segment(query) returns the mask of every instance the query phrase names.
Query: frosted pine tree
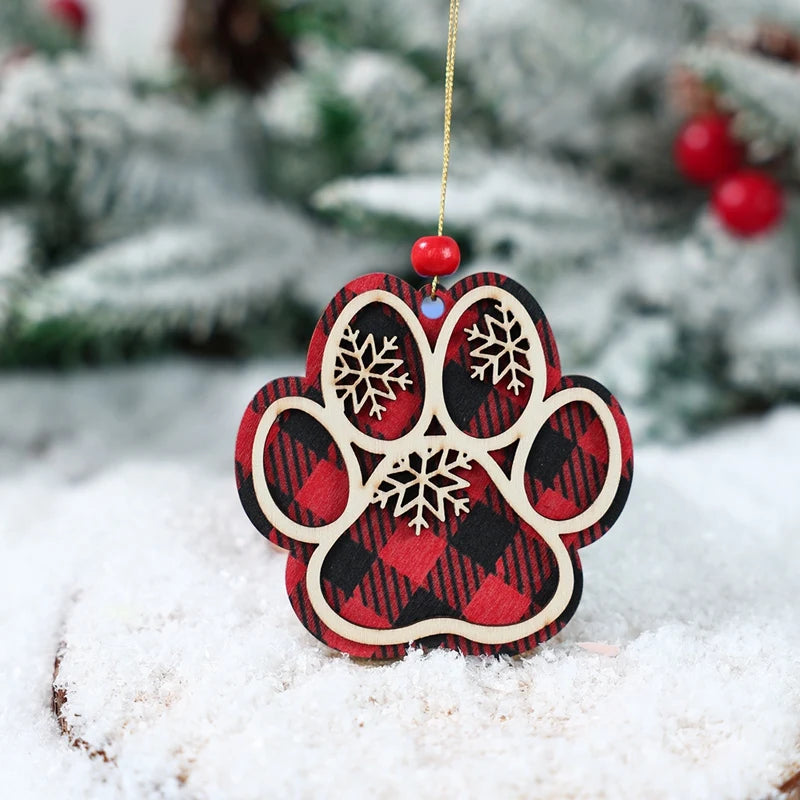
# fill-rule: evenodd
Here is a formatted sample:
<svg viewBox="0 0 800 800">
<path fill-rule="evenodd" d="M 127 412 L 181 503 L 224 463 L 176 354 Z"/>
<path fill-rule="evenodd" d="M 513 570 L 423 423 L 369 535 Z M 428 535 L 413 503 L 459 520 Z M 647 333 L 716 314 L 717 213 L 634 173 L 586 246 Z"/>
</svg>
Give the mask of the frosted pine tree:
<svg viewBox="0 0 800 800">
<path fill-rule="evenodd" d="M 762 3 L 755 0 L 682 2 L 567 0 L 557 6 L 547 0 L 473 0 L 463 6 L 458 56 L 454 156 L 448 206 L 449 229 L 472 254 L 470 269 L 496 268 L 526 281 L 549 313 L 568 369 L 591 368 L 620 394 L 641 428 L 669 435 L 699 422 L 800 396 L 800 290 L 796 219 L 791 214 L 779 232 L 743 241 L 725 232 L 708 211 L 708 193 L 692 188 L 675 168 L 671 148 L 681 117 L 675 84 L 682 71 L 720 96 L 756 163 L 765 162 L 793 198 L 798 173 L 797 142 L 800 135 L 800 65 L 776 58 L 756 41 L 764 20 L 800 39 L 800 7 L 791 0 Z M 354 116 L 396 143 L 381 164 L 353 161 L 357 173 L 328 182 L 313 194 L 317 208 L 365 231 L 428 232 L 435 226 L 439 182 L 441 33 L 446 2 L 426 4 L 425 20 L 418 26 L 418 4 L 396 3 L 391 13 L 380 14 L 378 0 L 364 0 L 330 12 L 371 21 L 358 28 L 360 50 L 323 48 L 311 36 L 300 63 L 306 82 L 293 76 L 263 104 L 269 130 L 275 130 L 282 91 L 299 98 L 318 72 L 346 76 L 356 59 L 371 59 L 397 78 L 370 99 L 369 82 L 336 81 L 350 108 L 367 108 Z M 391 94 L 395 114 L 374 115 Z M 405 52 L 408 71 L 393 71 L 391 65 Z M 402 103 L 403 90 L 417 98 L 411 105 Z"/>
<path fill-rule="evenodd" d="M 264 89 L 249 97 L 223 89 L 199 105 L 174 88 L 144 91 L 84 59 L 34 60 L 4 72 L 0 86 L 0 164 L 3 192 L 0 256 L 0 313 L 5 321 L 1 350 L 5 361 L 60 360 L 185 344 L 203 347 L 219 341 L 245 350 L 283 343 L 299 345 L 325 300 L 347 279 L 375 268 L 403 274 L 411 241 L 435 228 L 441 151 L 442 89 L 447 0 L 276 0 L 265 4 L 292 55 Z M 799 65 L 762 40 L 764 23 L 800 38 L 797 0 L 562 0 L 471 0 L 463 4 L 458 54 L 452 180 L 448 203 L 448 232 L 459 239 L 466 256 L 464 269 L 498 269 L 524 281 L 549 313 L 567 370 L 590 370 L 618 393 L 641 428 L 672 434 L 692 424 L 800 396 L 800 307 L 796 242 L 800 228 L 792 212 L 779 232 L 745 242 L 726 233 L 708 211 L 708 193 L 691 187 L 675 168 L 671 147 L 682 118 L 676 85 L 688 73 L 696 92 L 713 91 L 731 112 L 753 159 L 776 175 L 791 201 L 797 187 L 800 92 Z"/>
<path fill-rule="evenodd" d="M 38 51 L 8 65 L 0 80 L 0 363 L 73 363 L 177 347 L 227 352 L 269 351 L 296 346 L 307 334 L 315 312 L 351 276 L 395 261 L 394 248 L 334 231 L 265 185 L 263 174 L 282 154 L 265 143 L 250 97 L 235 91 L 220 91 L 203 104 L 176 87 L 141 86 L 113 74 L 83 54 L 47 59 Z"/>
</svg>

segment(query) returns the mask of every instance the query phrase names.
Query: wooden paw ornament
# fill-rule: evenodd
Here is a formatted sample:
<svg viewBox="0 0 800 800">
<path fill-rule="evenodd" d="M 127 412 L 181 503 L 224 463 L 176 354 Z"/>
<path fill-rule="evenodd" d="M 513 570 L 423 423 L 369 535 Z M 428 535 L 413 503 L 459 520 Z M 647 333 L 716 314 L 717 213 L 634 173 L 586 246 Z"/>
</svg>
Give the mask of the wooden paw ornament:
<svg viewBox="0 0 800 800">
<path fill-rule="evenodd" d="M 418 290 L 391 275 L 371 274 L 348 283 L 328 306 L 313 334 L 304 378 L 284 378 L 265 385 L 245 412 L 237 440 L 236 475 L 241 502 L 255 527 L 273 543 L 289 551 L 285 582 L 292 606 L 305 628 L 326 644 L 357 657 L 381 659 L 401 657 L 412 642 L 427 648 L 444 646 L 469 654 L 521 654 L 557 633 L 576 611 L 583 584 L 578 550 L 601 537 L 618 517 L 628 496 L 632 475 L 632 443 L 626 420 L 616 399 L 592 379 L 562 375 L 553 334 L 539 306 L 524 288 L 502 275 L 487 273 L 467 277 L 448 290 Z M 438 259 L 427 250 L 422 258 L 425 275 L 452 273 L 452 252 Z"/>
</svg>

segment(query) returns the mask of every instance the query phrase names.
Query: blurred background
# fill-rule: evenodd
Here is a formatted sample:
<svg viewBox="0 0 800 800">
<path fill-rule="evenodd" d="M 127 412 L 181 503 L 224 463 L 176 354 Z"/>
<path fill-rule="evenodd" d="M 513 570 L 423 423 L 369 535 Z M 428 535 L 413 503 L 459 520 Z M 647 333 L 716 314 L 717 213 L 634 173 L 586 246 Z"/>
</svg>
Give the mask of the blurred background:
<svg viewBox="0 0 800 800">
<path fill-rule="evenodd" d="M 414 239 L 434 231 L 438 210 L 447 0 L 2 0 L 0 7 L 0 363 L 7 376 L 24 370 L 92 370 L 95 389 L 111 364 L 301 356 L 319 311 L 342 284 L 363 272 L 388 271 L 413 280 L 407 256 Z M 462 271 L 492 269 L 516 276 L 537 296 L 554 326 L 567 371 L 588 371 L 619 395 L 641 437 L 672 438 L 800 398 L 800 221 L 795 206 L 800 168 L 800 0 L 470 0 L 463 4 L 458 54 L 448 233 L 458 238 L 466 258 Z"/>
</svg>

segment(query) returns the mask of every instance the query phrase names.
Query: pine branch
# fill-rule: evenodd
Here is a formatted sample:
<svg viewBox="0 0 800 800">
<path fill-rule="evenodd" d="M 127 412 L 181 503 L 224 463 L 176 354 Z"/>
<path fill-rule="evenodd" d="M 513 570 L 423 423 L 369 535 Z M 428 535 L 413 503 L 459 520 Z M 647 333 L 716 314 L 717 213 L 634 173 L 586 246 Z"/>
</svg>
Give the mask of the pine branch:
<svg viewBox="0 0 800 800">
<path fill-rule="evenodd" d="M 551 160 L 497 157 L 480 169 L 455 171 L 448 196 L 447 219 L 449 229 L 464 238 L 471 237 L 478 253 L 504 252 L 521 264 L 574 261 L 614 246 L 622 235 L 624 215 L 630 212 L 621 199 L 598 181 Z M 314 204 L 320 210 L 369 232 L 394 228 L 397 232 L 418 231 L 435 220 L 439 191 L 439 176 L 433 172 L 423 175 L 371 176 L 338 180 L 321 189 L 314 197 Z"/>
<path fill-rule="evenodd" d="M 23 220 L 20 214 L 2 213 L 0 217 L 0 346 L 3 338 L 3 331 L 9 324 L 15 300 L 22 289 L 31 278 L 32 250 L 33 245 L 30 227 Z"/>
<path fill-rule="evenodd" d="M 95 242 L 109 241 L 166 218 L 186 218 L 203 206 L 220 202 L 222 195 L 241 196 L 248 188 L 246 154 L 237 132 L 245 116 L 242 106 L 224 101 L 201 114 L 162 97 L 138 97 L 131 87 L 95 65 L 81 59 L 68 58 L 56 64 L 33 60 L 14 69 L 0 89 L 0 160 L 20 165 L 31 197 L 41 202 L 54 200 L 82 220 L 87 235 Z"/>
<path fill-rule="evenodd" d="M 52 55 L 73 49 L 79 44 L 66 28 L 47 16 L 42 5 L 25 0 L 2 0 L 0 7 L 0 62 L 5 54 L 13 55 L 20 50 L 32 49 L 37 52 Z"/>
<path fill-rule="evenodd" d="M 222 336 L 263 351 L 279 340 L 301 320 L 313 321 L 315 311 L 304 315 L 303 309 L 319 309 L 355 271 L 367 271 L 381 258 L 376 248 L 326 233 L 298 214 L 275 205 L 242 202 L 183 222 L 167 222 L 91 252 L 47 275 L 29 275 L 14 297 L 12 328 L 0 345 L 5 361 L 81 361 L 87 352 L 102 359 L 119 357 L 130 350 L 150 351 L 178 338 L 195 348 Z M 247 332 L 260 321 L 272 325 L 263 341 L 255 341 Z M 303 327 L 288 344 L 296 347 L 310 331 Z M 324 276 L 318 274 L 321 253 L 325 253 Z"/>
<path fill-rule="evenodd" d="M 800 70 L 793 66 L 764 58 L 758 55 L 716 46 L 702 46 L 689 50 L 684 57 L 685 64 L 720 91 L 723 100 L 737 112 L 737 123 L 747 139 L 764 138 L 777 147 L 794 145 L 800 137 Z"/>
</svg>

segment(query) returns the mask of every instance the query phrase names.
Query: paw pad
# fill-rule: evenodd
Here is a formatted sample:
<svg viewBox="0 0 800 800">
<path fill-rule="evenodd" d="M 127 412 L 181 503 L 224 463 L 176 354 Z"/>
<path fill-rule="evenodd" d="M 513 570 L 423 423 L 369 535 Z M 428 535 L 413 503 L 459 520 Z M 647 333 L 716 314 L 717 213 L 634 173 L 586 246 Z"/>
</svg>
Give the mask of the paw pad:
<svg viewBox="0 0 800 800">
<path fill-rule="evenodd" d="M 632 447 L 627 424 L 617 401 L 600 385 L 586 378 L 562 376 L 551 330 L 540 308 L 523 288 L 501 275 L 475 275 L 440 293 L 446 311 L 435 320 L 420 312 L 425 295 L 390 275 L 371 275 L 350 283 L 334 299 L 319 322 L 309 350 L 306 378 L 280 379 L 264 386 L 245 413 L 237 442 L 236 470 L 241 501 L 254 524 L 268 539 L 288 550 L 287 587 L 293 608 L 304 625 L 325 643 L 359 657 L 390 658 L 401 656 L 410 642 L 455 648 L 469 654 L 525 652 L 556 633 L 575 612 L 582 585 L 579 549 L 603 535 L 617 518 L 628 495 L 632 473 Z"/>
</svg>

